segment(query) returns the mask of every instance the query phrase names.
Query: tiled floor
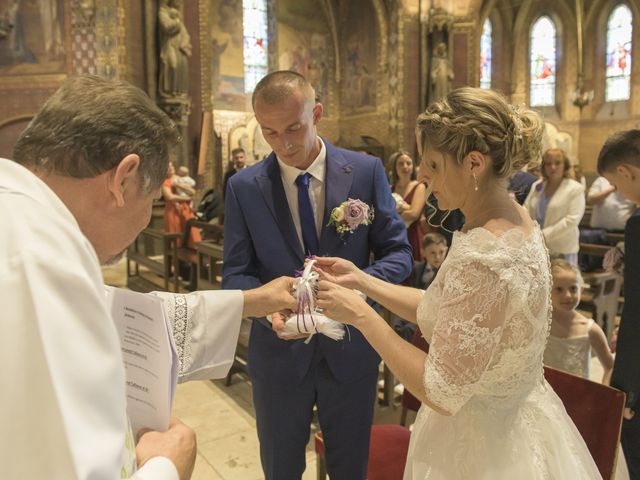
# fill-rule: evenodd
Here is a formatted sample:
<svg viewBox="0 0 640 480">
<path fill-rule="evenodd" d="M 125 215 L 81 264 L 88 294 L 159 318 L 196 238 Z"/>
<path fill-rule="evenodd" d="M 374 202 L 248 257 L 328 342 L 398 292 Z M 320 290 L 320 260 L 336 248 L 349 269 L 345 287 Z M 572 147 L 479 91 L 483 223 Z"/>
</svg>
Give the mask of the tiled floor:
<svg viewBox="0 0 640 480">
<path fill-rule="evenodd" d="M 196 430 L 198 441 L 198 456 L 192 480 L 258 480 L 264 478 L 260 467 L 259 448 L 255 426 L 255 415 L 252 402 L 250 381 L 237 374 L 231 386 L 226 387 L 223 381 L 197 381 L 179 385 L 176 393 L 173 414 Z M 118 286 L 124 286 L 126 282 L 125 265 L 124 261 L 115 266 L 103 268 L 106 283 Z M 399 423 L 400 407 L 376 407 L 374 423 Z M 307 467 L 302 479 L 307 480 L 316 479 L 316 459 L 312 439 L 307 446 Z M 602 367 L 595 357 L 592 363 L 592 379 L 600 381 L 602 377 Z"/>
<path fill-rule="evenodd" d="M 255 425 L 255 415 L 252 403 L 251 386 L 247 378 L 240 375 L 234 375 L 232 386 L 226 387 L 223 380 L 215 381 L 196 381 L 178 385 L 172 414 L 196 430 L 198 442 L 198 455 L 192 480 L 258 480 L 264 478 L 260 464 L 259 447 Z M 121 261 L 118 265 L 102 268 L 106 284 L 117 286 L 126 286 L 125 262 Z M 400 407 L 376 407 L 375 423 L 399 423 Z M 316 479 L 316 457 L 311 437 L 306 454 L 307 467 L 302 478 L 306 480 Z M 315 431 L 312 427 L 312 436 Z"/>
</svg>

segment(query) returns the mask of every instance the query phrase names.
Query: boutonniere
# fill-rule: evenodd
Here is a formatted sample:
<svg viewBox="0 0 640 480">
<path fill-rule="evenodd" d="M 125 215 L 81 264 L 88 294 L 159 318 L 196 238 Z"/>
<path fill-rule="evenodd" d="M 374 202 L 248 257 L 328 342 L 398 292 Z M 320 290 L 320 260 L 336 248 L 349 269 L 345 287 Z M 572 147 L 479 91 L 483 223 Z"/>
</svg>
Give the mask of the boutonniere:
<svg viewBox="0 0 640 480">
<path fill-rule="evenodd" d="M 368 225 L 372 223 L 374 216 L 374 209 L 360 200 L 356 199 L 349 199 L 332 210 L 328 225 L 334 225 L 339 235 L 342 236 L 346 233 L 354 233 L 357 228 L 361 225 Z"/>
</svg>

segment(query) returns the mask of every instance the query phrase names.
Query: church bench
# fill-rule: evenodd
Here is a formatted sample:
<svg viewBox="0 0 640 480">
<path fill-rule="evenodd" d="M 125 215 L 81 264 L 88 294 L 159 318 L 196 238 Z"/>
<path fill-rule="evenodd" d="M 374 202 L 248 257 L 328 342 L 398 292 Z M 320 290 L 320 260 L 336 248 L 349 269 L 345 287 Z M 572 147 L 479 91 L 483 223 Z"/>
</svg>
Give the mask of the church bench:
<svg viewBox="0 0 640 480">
<path fill-rule="evenodd" d="M 214 289 L 221 288 L 223 252 L 223 245 L 209 241 L 202 241 L 195 244 L 197 259 L 197 285 L 199 290 Z"/>
<path fill-rule="evenodd" d="M 594 320 L 604 331 L 608 339 L 611 340 L 611 335 L 615 327 L 615 320 L 619 307 L 618 301 L 620 294 L 622 283 L 622 279 L 616 272 L 595 272 L 583 274 L 586 287 L 582 294 L 579 308 L 592 312 Z"/>
<path fill-rule="evenodd" d="M 180 273 L 180 264 L 183 263 L 189 266 L 190 274 L 188 289 L 193 291 L 198 289 L 198 257 L 197 250 L 190 239 L 194 228 L 200 230 L 202 238 L 211 243 L 222 244 L 224 231 L 222 226 L 218 224 L 213 224 L 195 219 L 191 219 L 186 223 L 185 230 L 181 237 L 172 237 L 170 248 L 167 251 L 168 255 L 167 262 L 172 265 L 172 269 L 174 278 L 174 284 L 179 284 L 178 277 Z"/>
<path fill-rule="evenodd" d="M 612 247 L 611 245 L 604 245 L 600 244 L 580 242 L 579 247 L 579 253 L 581 254 L 588 255 L 596 257 L 604 257 L 605 255 Z"/>
<path fill-rule="evenodd" d="M 168 234 L 162 230 L 148 227 L 141 232 L 127 249 L 127 260 L 126 264 L 127 274 L 127 287 L 132 290 L 144 292 L 161 289 L 169 292 L 169 285 L 172 278 L 171 264 L 166 261 L 171 249 L 175 249 L 176 240 L 181 234 Z M 143 276 L 140 270 L 141 266 L 151 273 L 158 276 L 162 279 L 162 283 L 156 283 L 148 276 Z M 174 291 L 178 291 L 177 276 L 174 280 Z"/>
</svg>

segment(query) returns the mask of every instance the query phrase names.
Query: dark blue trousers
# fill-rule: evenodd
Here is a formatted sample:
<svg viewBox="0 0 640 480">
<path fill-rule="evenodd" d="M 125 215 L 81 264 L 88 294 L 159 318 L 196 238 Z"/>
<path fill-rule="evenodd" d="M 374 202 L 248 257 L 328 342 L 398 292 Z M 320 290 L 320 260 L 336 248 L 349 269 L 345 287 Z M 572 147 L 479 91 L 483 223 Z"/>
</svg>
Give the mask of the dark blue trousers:
<svg viewBox="0 0 640 480">
<path fill-rule="evenodd" d="M 254 400 L 262 466 L 267 480 L 293 480 L 300 479 L 305 469 L 305 449 L 309 439 L 314 405 L 317 405 L 319 421 L 324 438 L 327 470 L 332 480 L 366 480 L 369 444 L 374 404 L 376 395 L 377 369 L 373 368 L 358 379 L 347 383 L 340 383 L 336 381 L 324 359 L 315 357 L 311 367 L 301 383 L 296 384 L 293 378 L 291 384 L 284 385 L 257 378 L 252 380 Z"/>
</svg>

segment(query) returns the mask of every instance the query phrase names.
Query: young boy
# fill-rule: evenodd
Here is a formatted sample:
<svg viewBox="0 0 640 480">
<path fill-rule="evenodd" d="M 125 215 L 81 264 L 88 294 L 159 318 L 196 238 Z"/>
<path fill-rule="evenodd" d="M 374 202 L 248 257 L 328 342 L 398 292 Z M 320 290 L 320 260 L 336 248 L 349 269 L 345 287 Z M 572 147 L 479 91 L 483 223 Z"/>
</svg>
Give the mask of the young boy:
<svg viewBox="0 0 640 480">
<path fill-rule="evenodd" d="M 640 350 L 637 345 L 640 338 L 640 212 L 636 211 L 627 221 L 625 231 L 624 279 L 625 302 L 621 320 L 611 385 L 624 391 L 627 395 L 627 400 L 621 437 L 621 441 L 631 478 L 640 478 L 640 381 L 639 367 L 640 363 Z M 618 133 L 607 140 L 599 155 L 597 165 L 598 173 L 606 178 L 622 196 L 640 205 L 640 130 L 635 129 Z"/>
<path fill-rule="evenodd" d="M 426 290 L 436 276 L 437 271 L 445 259 L 448 249 L 447 241 L 445 237 L 438 233 L 428 233 L 423 238 L 421 250 L 422 262 L 415 262 L 410 279 L 409 286 L 421 289 Z M 392 314 L 390 322 L 394 329 L 400 336 L 408 341 L 411 341 L 416 330 L 417 326 L 414 324 Z"/>
<path fill-rule="evenodd" d="M 438 270 L 445 259 L 448 249 L 447 241 L 445 237 L 438 233 L 429 233 L 424 236 L 422 244 L 421 253 L 423 261 L 414 263 L 414 266 L 411 279 L 411 286 L 422 289 L 427 289 L 435 277 Z"/>
</svg>

